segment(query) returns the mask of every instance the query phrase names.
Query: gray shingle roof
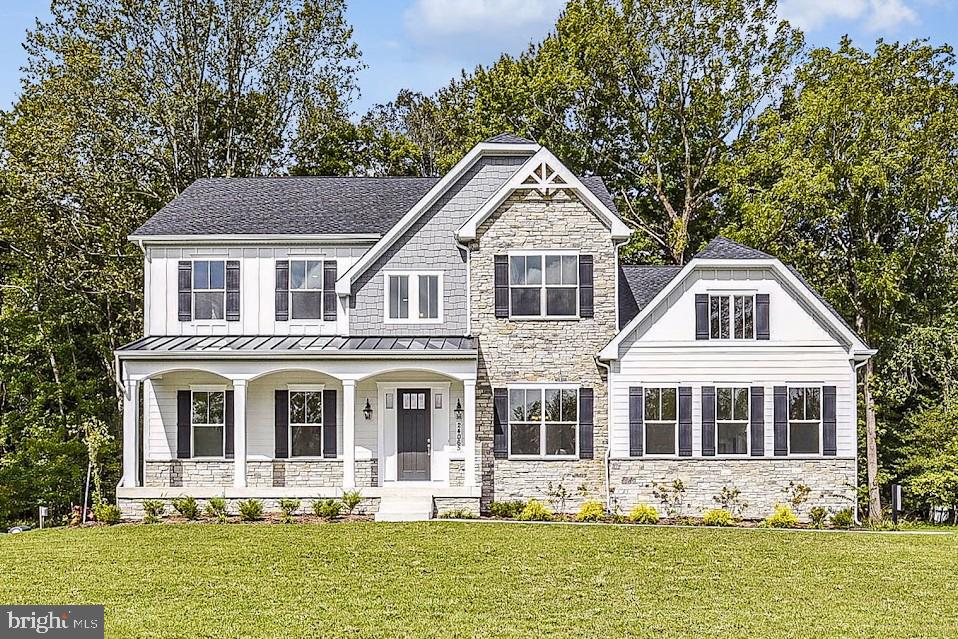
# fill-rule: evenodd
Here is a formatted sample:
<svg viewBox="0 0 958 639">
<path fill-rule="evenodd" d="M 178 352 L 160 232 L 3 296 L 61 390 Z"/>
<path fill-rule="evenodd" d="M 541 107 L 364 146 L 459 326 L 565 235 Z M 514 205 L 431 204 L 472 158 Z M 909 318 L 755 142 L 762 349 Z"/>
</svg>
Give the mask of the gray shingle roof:
<svg viewBox="0 0 958 639">
<path fill-rule="evenodd" d="M 137 354 L 157 353 L 161 355 L 170 353 L 183 354 L 213 353 L 242 355 L 255 354 L 330 354 L 348 352 L 403 353 L 428 351 L 470 353 L 477 349 L 475 338 L 458 336 L 441 337 L 419 336 L 396 337 L 282 336 L 161 336 L 144 337 L 120 348 L 120 353 Z"/>
<path fill-rule="evenodd" d="M 607 188 L 602 178 L 598 176 L 587 176 L 579 178 L 586 187 L 606 206 L 615 213 L 618 214 L 617 208 L 610 193 Z"/>
<path fill-rule="evenodd" d="M 619 269 L 619 327 L 621 328 L 637 315 L 682 269 L 678 266 L 657 266 L 621 265 Z"/>
<path fill-rule="evenodd" d="M 258 178 L 213 178 L 197 180 L 134 232 L 133 236 L 166 235 L 253 234 L 327 234 L 384 233 L 438 182 L 438 178 L 392 177 L 264 177 Z"/>
<path fill-rule="evenodd" d="M 485 143 L 500 144 L 535 144 L 536 142 L 511 133 L 504 132 L 484 140 Z"/>
<path fill-rule="evenodd" d="M 694 258 L 701 259 L 773 259 L 773 257 L 763 252 L 736 242 L 721 236 L 717 236 L 709 242 L 707 246 L 701 251 L 694 255 Z"/>
</svg>

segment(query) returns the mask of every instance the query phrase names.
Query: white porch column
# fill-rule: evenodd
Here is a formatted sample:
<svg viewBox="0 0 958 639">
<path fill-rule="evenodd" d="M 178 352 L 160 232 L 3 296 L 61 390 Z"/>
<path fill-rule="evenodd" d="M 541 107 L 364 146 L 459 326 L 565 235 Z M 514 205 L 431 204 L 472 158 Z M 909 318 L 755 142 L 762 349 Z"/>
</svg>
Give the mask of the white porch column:
<svg viewBox="0 0 958 639">
<path fill-rule="evenodd" d="M 464 482 L 465 486 L 478 486 L 476 474 L 477 457 L 475 413 L 475 394 L 476 380 L 467 378 L 463 382 L 464 390 L 463 425 L 464 429 L 463 436 L 465 448 L 465 465 Z"/>
<path fill-rule="evenodd" d="M 234 487 L 243 487 L 247 486 L 247 475 L 246 470 L 247 466 L 246 409 L 246 402 L 247 380 L 232 380 L 233 390 L 234 445 Z"/>
<path fill-rule="evenodd" d="M 343 388 L 343 490 L 350 490 L 355 489 L 355 380 L 349 379 L 342 380 Z"/>
<path fill-rule="evenodd" d="M 137 437 L 139 417 L 139 391 L 140 381 L 135 379 L 126 379 L 124 388 L 123 423 L 123 473 L 122 486 L 127 487 L 134 487 L 138 485 L 137 478 L 138 474 L 137 464 L 138 454 Z"/>
</svg>

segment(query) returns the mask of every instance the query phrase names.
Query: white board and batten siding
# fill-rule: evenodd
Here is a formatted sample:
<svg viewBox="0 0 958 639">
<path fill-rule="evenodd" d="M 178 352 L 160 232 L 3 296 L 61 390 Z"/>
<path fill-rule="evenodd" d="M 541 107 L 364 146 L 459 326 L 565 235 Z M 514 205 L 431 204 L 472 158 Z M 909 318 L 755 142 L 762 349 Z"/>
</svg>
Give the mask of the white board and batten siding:
<svg viewBox="0 0 958 639">
<path fill-rule="evenodd" d="M 618 360 L 611 363 L 611 395 L 613 422 L 610 438 L 613 458 L 629 457 L 629 387 L 688 386 L 692 388 L 692 457 L 702 457 L 701 386 L 764 386 L 764 433 L 765 457 L 774 457 L 773 390 L 775 386 L 836 386 L 837 456 L 854 458 L 856 451 L 856 391 L 855 372 L 847 349 L 839 340 L 827 322 L 812 313 L 807 301 L 789 291 L 767 270 L 742 268 L 733 270 L 700 269 L 691 273 L 620 345 Z M 747 340 L 699 341 L 695 340 L 695 295 L 702 293 L 736 293 L 769 293 L 770 300 L 769 319 L 770 337 L 768 341 Z"/>
<path fill-rule="evenodd" d="M 144 263 L 144 335 L 328 335 L 345 334 L 348 328 L 347 309 L 342 298 L 337 298 L 337 321 L 306 320 L 275 321 L 275 265 L 277 260 L 316 259 L 337 261 L 337 274 L 342 274 L 369 249 L 369 245 L 305 245 L 273 246 L 147 246 Z M 178 265 L 181 260 L 238 260 L 240 264 L 240 321 L 212 320 L 178 321 Z"/>
</svg>

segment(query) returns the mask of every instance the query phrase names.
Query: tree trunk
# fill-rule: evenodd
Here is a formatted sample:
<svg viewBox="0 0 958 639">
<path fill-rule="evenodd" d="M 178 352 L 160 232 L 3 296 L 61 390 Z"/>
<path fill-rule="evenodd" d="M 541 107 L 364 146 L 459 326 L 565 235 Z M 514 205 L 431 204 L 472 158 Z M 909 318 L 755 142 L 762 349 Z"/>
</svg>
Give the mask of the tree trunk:
<svg viewBox="0 0 958 639">
<path fill-rule="evenodd" d="M 881 519 L 882 515 L 878 479 L 877 436 L 877 427 L 874 402 L 870 386 L 874 372 L 873 359 L 869 359 L 865 367 L 865 376 L 863 386 L 863 396 L 865 412 L 866 434 L 866 450 L 868 501 L 868 520 L 872 523 L 878 523 Z"/>
</svg>

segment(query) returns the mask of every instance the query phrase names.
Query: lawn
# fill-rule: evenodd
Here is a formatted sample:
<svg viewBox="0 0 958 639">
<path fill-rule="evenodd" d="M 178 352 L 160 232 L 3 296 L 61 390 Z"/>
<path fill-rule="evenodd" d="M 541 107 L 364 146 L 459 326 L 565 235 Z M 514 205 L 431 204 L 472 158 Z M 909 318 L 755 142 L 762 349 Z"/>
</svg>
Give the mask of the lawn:
<svg viewBox="0 0 958 639">
<path fill-rule="evenodd" d="M 958 631 L 958 535 L 827 533 L 761 530 L 424 522 L 411 524 L 240 525 L 186 524 L 41 531 L 0 537 L 0 603 L 105 603 L 107 636 L 202 637 L 594 636 L 703 637 L 954 637 Z"/>
</svg>

